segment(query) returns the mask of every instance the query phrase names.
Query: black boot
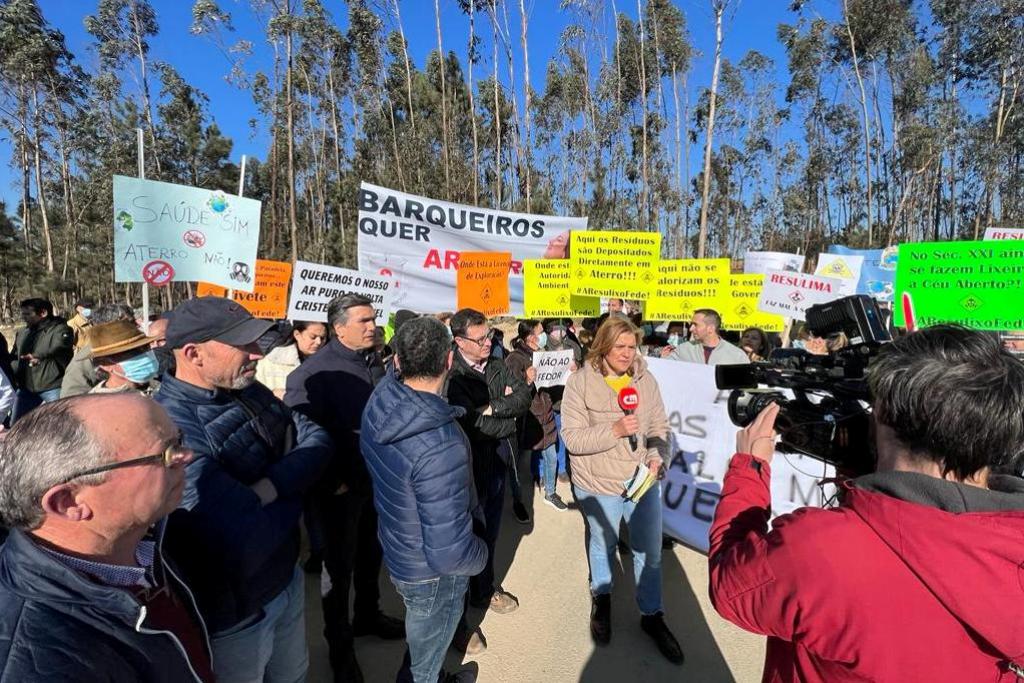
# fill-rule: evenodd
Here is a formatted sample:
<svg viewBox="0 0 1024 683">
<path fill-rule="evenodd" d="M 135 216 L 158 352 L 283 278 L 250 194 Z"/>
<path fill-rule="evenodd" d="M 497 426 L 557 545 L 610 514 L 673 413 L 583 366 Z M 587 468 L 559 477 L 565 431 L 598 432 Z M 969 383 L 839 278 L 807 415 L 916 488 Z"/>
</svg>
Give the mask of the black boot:
<svg viewBox="0 0 1024 683">
<path fill-rule="evenodd" d="M 592 607 L 590 627 L 593 640 L 600 645 L 606 645 L 610 642 L 611 636 L 611 598 L 610 594 L 597 595 L 592 597 Z"/>
<path fill-rule="evenodd" d="M 669 661 L 675 664 L 682 664 L 684 660 L 684 654 L 678 642 L 665 623 L 662 612 L 658 612 L 652 615 L 643 615 L 641 619 L 641 627 L 654 641 L 661 652 Z"/>
<path fill-rule="evenodd" d="M 355 656 L 353 635 L 344 612 L 342 612 L 338 594 L 332 590 L 322 598 L 323 615 L 325 624 L 324 635 L 328 645 L 328 655 L 333 674 L 333 683 L 364 683 L 364 677 Z"/>
</svg>

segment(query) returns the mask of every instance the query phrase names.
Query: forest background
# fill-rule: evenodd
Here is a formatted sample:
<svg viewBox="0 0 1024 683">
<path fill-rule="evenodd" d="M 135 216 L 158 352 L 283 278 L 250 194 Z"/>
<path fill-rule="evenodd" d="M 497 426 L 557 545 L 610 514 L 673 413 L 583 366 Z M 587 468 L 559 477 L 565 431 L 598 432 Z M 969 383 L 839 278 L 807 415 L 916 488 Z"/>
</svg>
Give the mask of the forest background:
<svg viewBox="0 0 1024 683">
<path fill-rule="evenodd" d="M 660 230 L 664 257 L 740 256 L 747 247 L 815 254 L 831 244 L 874 248 L 909 241 L 977 238 L 986 226 L 1024 226 L 1024 0 L 128 0 L 0 0 L 0 215 L 0 320 L 16 317 L 18 299 L 42 294 L 65 306 L 79 296 L 138 302 L 139 286 L 114 283 L 112 268 L 112 175 L 137 175 L 135 128 L 143 129 L 146 178 L 237 193 L 241 153 L 248 155 L 244 195 L 263 201 L 260 257 L 356 266 L 356 191 L 361 180 L 439 199 L 526 212 L 589 216 L 591 229 Z M 192 293 L 191 283 L 177 283 L 159 292 L 164 307 Z"/>
</svg>

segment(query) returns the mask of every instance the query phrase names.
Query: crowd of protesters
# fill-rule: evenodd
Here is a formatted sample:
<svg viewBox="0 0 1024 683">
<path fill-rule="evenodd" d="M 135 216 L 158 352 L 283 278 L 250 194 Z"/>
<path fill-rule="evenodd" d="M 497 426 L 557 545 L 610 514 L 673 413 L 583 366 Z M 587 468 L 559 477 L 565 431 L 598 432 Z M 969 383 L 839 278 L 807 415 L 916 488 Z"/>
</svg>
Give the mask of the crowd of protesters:
<svg viewBox="0 0 1024 683">
<path fill-rule="evenodd" d="M 516 522 L 533 523 L 522 499 L 521 462 L 551 509 L 579 511 L 585 522 L 593 642 L 602 647 L 612 643 L 612 567 L 621 548 L 632 556 L 640 628 L 667 661 L 682 665 L 685 650 L 665 622 L 661 485 L 670 461 L 668 420 L 650 358 L 714 365 L 764 361 L 782 345 L 814 354 L 831 354 L 850 343 L 842 334 L 821 338 L 800 327 L 781 337 L 756 328 L 728 332 L 718 311 L 701 308 L 685 321 L 648 322 L 625 301 L 612 298 L 601 318 L 522 319 L 504 332 L 475 309 L 426 316 L 398 310 L 384 332 L 370 298 L 348 293 L 330 302 L 326 322 L 258 320 L 230 299 L 202 296 L 143 322 L 125 305 L 81 298 L 66 321 L 46 299 L 26 299 L 12 349 L 0 334 L 0 439 L 0 520 L 9 534 L 0 552 L 0 680 L 300 681 L 308 669 L 303 570 L 320 574 L 324 634 L 335 681 L 363 681 L 354 638 L 405 639 L 406 656 L 394 665 L 399 682 L 472 681 L 472 672 L 441 670 L 449 646 L 471 656 L 487 650 L 487 637 L 466 618 L 470 608 L 510 615 L 530 593 L 530 586 L 503 587 L 494 567 L 508 490 Z M 880 351 L 871 380 L 878 472 L 843 483 L 843 501 L 836 510 L 802 510 L 769 529 L 775 404 L 739 434 L 710 536 L 711 598 L 723 617 L 768 638 L 767 680 L 1013 680 L 1024 671 L 1015 613 L 1020 589 L 1016 544 L 1024 512 L 1024 367 L 996 337 L 949 325 L 904 335 Z M 565 386 L 536 387 L 535 353 L 571 350 L 571 372 Z M 381 612 L 379 578 L 385 570 L 405 606 L 404 619 Z M 639 472 L 648 472 L 655 484 L 633 499 L 623 488 Z M 621 408 L 624 390 L 635 395 L 635 410 Z"/>
</svg>

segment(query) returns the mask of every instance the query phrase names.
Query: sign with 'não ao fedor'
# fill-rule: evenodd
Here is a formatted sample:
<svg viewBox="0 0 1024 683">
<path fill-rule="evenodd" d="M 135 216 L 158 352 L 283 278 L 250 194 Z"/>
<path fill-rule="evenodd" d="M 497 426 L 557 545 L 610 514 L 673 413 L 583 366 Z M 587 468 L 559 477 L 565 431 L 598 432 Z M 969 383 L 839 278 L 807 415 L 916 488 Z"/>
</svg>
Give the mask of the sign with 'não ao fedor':
<svg viewBox="0 0 1024 683">
<path fill-rule="evenodd" d="M 565 385 L 574 361 L 572 348 L 563 350 L 547 352 L 534 352 L 533 357 L 533 366 L 537 371 L 534 386 L 540 388 Z"/>
</svg>

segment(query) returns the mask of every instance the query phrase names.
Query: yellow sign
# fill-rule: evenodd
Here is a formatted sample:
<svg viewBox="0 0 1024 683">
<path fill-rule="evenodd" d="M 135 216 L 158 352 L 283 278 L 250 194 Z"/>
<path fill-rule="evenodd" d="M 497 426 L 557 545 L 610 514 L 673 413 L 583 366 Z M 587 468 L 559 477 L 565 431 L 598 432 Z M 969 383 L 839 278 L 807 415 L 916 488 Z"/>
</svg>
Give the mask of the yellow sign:
<svg viewBox="0 0 1024 683">
<path fill-rule="evenodd" d="M 457 279 L 457 305 L 459 309 L 470 308 L 477 310 L 487 317 L 509 314 L 510 306 L 509 286 L 508 282 L 512 256 L 510 252 L 460 252 Z"/>
<path fill-rule="evenodd" d="M 288 301 L 288 290 L 292 272 L 292 263 L 258 259 L 256 262 L 254 287 L 252 293 L 233 289 L 233 300 L 245 307 L 255 318 L 272 319 L 280 319 L 286 316 Z M 197 296 L 213 296 L 226 297 L 228 290 L 222 287 L 204 282 L 197 282 Z"/>
<path fill-rule="evenodd" d="M 761 274 L 729 275 L 729 293 L 721 308 L 717 309 L 721 316 L 723 329 L 740 331 L 755 326 L 767 332 L 783 332 L 786 323 L 782 316 L 759 311 L 757 307 L 765 276 Z"/>
<path fill-rule="evenodd" d="M 854 273 L 842 258 L 837 258 L 821 267 L 814 273 L 818 275 L 843 279 L 855 279 Z"/>
<path fill-rule="evenodd" d="M 571 294 L 647 300 L 652 295 L 658 280 L 657 264 L 660 258 L 661 234 L 654 232 L 611 231 L 587 231 L 573 230 L 571 238 L 570 254 L 571 274 Z"/>
<path fill-rule="evenodd" d="M 576 316 L 589 317 L 596 317 L 600 315 L 600 298 L 572 295 L 570 291 L 570 261 L 566 259 L 536 259 L 523 261 L 524 285 L 524 314 L 527 318 L 570 317 Z"/>
<path fill-rule="evenodd" d="M 658 268 L 659 274 L 658 283 L 652 296 L 644 303 L 644 318 L 650 320 L 687 320 L 695 310 L 702 308 L 718 309 L 726 299 L 730 265 L 729 258 L 717 259 L 681 259 L 660 261 Z"/>
</svg>

